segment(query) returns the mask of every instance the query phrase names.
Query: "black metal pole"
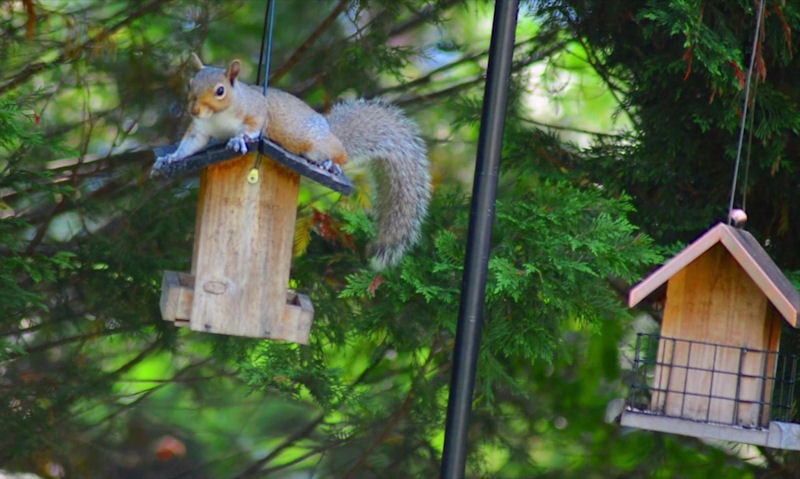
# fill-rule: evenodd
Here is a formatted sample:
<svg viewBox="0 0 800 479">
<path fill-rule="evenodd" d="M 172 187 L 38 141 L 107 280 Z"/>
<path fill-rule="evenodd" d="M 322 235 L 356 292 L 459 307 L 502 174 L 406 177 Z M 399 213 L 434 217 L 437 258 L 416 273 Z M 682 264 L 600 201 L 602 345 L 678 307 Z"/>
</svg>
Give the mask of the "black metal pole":
<svg viewBox="0 0 800 479">
<path fill-rule="evenodd" d="M 461 298 L 453 360 L 453 369 L 450 388 L 441 471 L 441 479 L 459 479 L 464 477 L 465 472 L 468 432 L 483 319 L 487 270 L 494 217 L 500 158 L 508 93 L 508 84 L 512 63 L 519 0 L 497 0 L 495 7 L 480 132 L 474 178 L 470 221 Z"/>
</svg>

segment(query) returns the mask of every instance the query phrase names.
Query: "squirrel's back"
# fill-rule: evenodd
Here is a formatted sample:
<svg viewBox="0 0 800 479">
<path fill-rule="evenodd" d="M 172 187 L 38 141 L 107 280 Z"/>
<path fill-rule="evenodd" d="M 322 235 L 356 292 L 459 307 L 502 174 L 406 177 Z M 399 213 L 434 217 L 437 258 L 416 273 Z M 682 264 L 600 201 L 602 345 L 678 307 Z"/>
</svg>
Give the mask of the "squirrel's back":
<svg viewBox="0 0 800 479">
<path fill-rule="evenodd" d="M 346 151 L 335 134 L 332 134 L 327 120 L 303 101 L 288 93 L 275 88 L 269 88 L 266 96 L 267 108 L 267 126 L 266 133 L 269 138 L 277 142 L 290 151 L 303 155 L 312 160 L 316 161 L 331 160 L 340 165 L 345 163 L 347 159 Z"/>
<path fill-rule="evenodd" d="M 431 196 L 431 180 L 426 146 L 415 123 L 410 120 L 397 108 L 380 100 L 366 100 L 362 99 L 336 104 L 327 115 L 331 130 L 344 146 L 350 161 L 358 164 L 369 158 L 375 184 L 373 212 L 377 227 L 377 237 L 371 248 L 373 268 L 379 269 L 396 264 L 401 258 L 404 252 L 418 240 L 422 224 L 426 215 Z"/>
</svg>

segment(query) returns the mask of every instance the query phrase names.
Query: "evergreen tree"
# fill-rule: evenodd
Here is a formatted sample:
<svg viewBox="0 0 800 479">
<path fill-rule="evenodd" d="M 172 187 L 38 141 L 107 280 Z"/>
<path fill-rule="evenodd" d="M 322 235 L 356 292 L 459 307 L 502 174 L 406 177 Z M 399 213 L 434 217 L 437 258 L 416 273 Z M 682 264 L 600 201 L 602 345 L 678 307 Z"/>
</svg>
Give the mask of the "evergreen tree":
<svg viewBox="0 0 800 479">
<path fill-rule="evenodd" d="M 358 171 L 347 171 L 358 187 L 354 197 L 341 197 L 311 184 L 302 184 L 291 285 L 311 296 L 316 310 L 310 346 L 189 332 L 161 320 L 158 303 L 162 270 L 187 270 L 191 260 L 197 193 L 197 177 L 158 182 L 148 178 L 153 146 L 176 141 L 185 129 L 184 95 L 191 50 L 215 66 L 240 57 L 255 80 L 264 6 L 250 2 L 129 1 L 43 2 L 28 0 L 0 8 L 0 439 L 0 470 L 30 471 L 45 477 L 297 477 L 434 477 L 438 474 L 469 203 L 464 186 L 474 152 L 488 44 L 486 1 L 323 1 L 308 9 L 291 2 L 278 2 L 271 81 L 321 109 L 351 94 L 384 97 L 400 105 L 421 125 L 430 147 L 437 188 L 421 242 L 399 267 L 378 274 L 368 269 L 364 250 L 370 236 L 368 183 Z M 486 305 L 487 316 L 470 441 L 469 477 L 706 477 L 710 474 L 735 477 L 778 474 L 797 457 L 764 452 L 764 465 L 746 462 L 734 451 L 651 433 L 626 431 L 603 421 L 607 402 L 624 394 L 619 349 L 631 318 L 615 285 L 630 284 L 662 259 L 661 247 L 690 239 L 724 212 L 741 90 L 754 16 L 750 2 L 524 2 L 519 30 Z M 772 238 L 779 264 L 794 268 L 792 180 L 797 91 L 791 80 L 795 7 L 769 3 L 755 104 L 752 163 L 747 185 L 754 233 Z M 592 148 L 580 148 L 529 117 L 529 92 L 542 82 L 532 67 L 547 63 L 550 72 L 563 71 L 582 57 L 600 75 L 634 125 L 630 134 L 598 136 Z"/>
</svg>

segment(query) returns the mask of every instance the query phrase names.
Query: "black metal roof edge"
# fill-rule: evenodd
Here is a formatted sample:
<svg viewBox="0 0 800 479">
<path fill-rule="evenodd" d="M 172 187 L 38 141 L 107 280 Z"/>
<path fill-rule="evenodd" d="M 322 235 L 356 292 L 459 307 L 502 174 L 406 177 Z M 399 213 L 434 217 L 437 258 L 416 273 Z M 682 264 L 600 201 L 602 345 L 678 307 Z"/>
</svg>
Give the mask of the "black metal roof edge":
<svg viewBox="0 0 800 479">
<path fill-rule="evenodd" d="M 351 182 L 342 172 L 331 172 L 322 165 L 290 152 L 272 141 L 261 139 L 261 145 L 263 154 L 295 172 L 333 190 L 348 196 L 354 188 Z M 214 141 L 201 151 L 178 161 L 167 163 L 160 163 L 156 161 L 151 170 L 151 177 L 158 177 L 170 179 L 190 174 L 198 171 L 203 168 L 240 156 L 242 154 L 227 149 L 225 143 Z M 164 156 L 177 150 L 178 144 L 153 148 L 156 158 Z M 257 148 L 257 142 L 247 144 Z"/>
</svg>

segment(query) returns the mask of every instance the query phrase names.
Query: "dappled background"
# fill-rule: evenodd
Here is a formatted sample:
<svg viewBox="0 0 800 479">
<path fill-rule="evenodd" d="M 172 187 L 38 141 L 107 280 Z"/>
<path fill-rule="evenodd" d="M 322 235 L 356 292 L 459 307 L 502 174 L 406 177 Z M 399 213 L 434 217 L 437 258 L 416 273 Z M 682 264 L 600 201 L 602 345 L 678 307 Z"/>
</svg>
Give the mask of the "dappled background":
<svg viewBox="0 0 800 479">
<path fill-rule="evenodd" d="M 270 81 L 322 111 L 341 98 L 380 96 L 399 105 L 420 125 L 430 149 L 435 193 L 422 241 L 399 267 L 377 274 L 367 268 L 370 184 L 364 171 L 346 170 L 358 192 L 345 198 L 308 182 L 301 186 L 291 286 L 312 296 L 316 311 L 310 346 L 212 335 L 180 330 L 160 318 L 159 303 L 162 270 L 189 270 L 199 181 L 195 175 L 161 182 L 148 178 L 154 147 L 178 141 L 188 123 L 184 105 L 190 51 L 216 66 L 240 57 L 248 81 L 255 80 L 266 4 L 241 1 L 24 1 L 0 2 L 0 470 L 57 478 L 436 477 L 439 468 L 474 159 L 491 23 L 492 2 L 443 0 L 278 2 Z M 797 454 L 621 429 L 608 405 L 625 396 L 634 314 L 623 306 L 627 288 L 679 247 L 725 217 L 755 17 L 751 0 L 591 1 L 521 1 L 486 307 L 487 314 L 470 439 L 469 477 L 796 477 Z M 789 276 L 800 269 L 798 46 L 800 12 L 792 2 L 769 2 L 757 50 L 756 83 L 737 204 L 746 203 L 750 229 Z"/>
</svg>

